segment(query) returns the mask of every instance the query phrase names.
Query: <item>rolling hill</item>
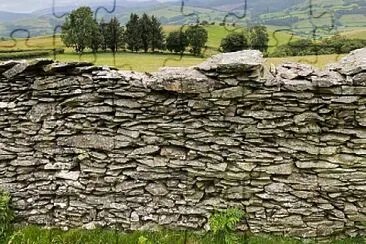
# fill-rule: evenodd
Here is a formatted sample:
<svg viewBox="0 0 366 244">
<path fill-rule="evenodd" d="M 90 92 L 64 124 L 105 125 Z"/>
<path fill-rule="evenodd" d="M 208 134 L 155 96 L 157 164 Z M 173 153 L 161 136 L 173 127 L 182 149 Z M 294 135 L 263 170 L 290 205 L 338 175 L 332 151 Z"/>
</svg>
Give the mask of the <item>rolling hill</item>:
<svg viewBox="0 0 366 244">
<path fill-rule="evenodd" d="M 352 30 L 354 28 L 366 28 L 366 1 L 362 0 L 313 0 L 310 7 L 308 1 L 296 0 L 247 0 L 247 5 L 245 5 L 246 0 L 184 0 L 184 9 L 181 1 L 163 1 L 149 0 L 144 2 L 118 1 L 118 5 L 114 7 L 111 0 L 89 0 L 88 2 L 94 10 L 99 9 L 96 16 L 98 19 L 103 18 L 108 19 L 115 15 L 123 25 L 128 21 L 131 11 L 139 14 L 146 13 L 157 16 L 164 25 L 179 25 L 190 24 L 203 21 L 222 23 L 224 19 L 228 23 L 244 26 L 256 24 L 262 24 L 271 26 L 276 29 L 289 31 L 299 36 L 308 37 L 322 37 L 332 35 L 338 31 Z M 52 35 L 55 29 L 59 25 L 63 24 L 64 18 L 58 18 L 53 15 L 53 10 L 50 6 L 27 14 L 21 13 L 0 12 L 0 37 L 8 38 L 13 30 L 22 29 L 14 34 L 15 37 L 24 37 L 28 34 L 23 29 L 29 32 L 30 36 Z M 78 2 L 67 0 L 60 0 L 55 8 L 55 16 L 61 16 L 80 5 L 82 1 Z M 110 15 L 107 11 L 114 10 Z M 228 15 L 229 12 L 238 16 Z M 107 9 L 99 8 L 104 5 Z"/>
</svg>

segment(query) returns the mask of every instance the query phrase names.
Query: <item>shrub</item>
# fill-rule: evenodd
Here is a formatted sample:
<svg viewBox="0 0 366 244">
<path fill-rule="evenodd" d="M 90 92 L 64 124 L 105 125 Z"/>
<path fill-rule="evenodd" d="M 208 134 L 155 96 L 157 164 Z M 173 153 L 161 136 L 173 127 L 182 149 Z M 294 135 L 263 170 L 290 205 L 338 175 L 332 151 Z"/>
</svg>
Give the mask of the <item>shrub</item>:
<svg viewBox="0 0 366 244">
<path fill-rule="evenodd" d="M 220 47 L 221 48 L 223 52 L 232 52 L 239 51 L 244 49 L 248 46 L 248 42 L 246 38 L 243 33 L 240 33 L 234 32 L 229 34 L 224 38 L 222 39 Z"/>
<path fill-rule="evenodd" d="M 53 50 L 43 50 L 41 51 L 20 51 L 14 52 L 0 53 L 0 60 L 21 59 L 24 59 L 41 57 L 46 56 L 53 54 Z M 57 49 L 55 54 L 63 52 L 61 50 L 61 49 Z"/>
<path fill-rule="evenodd" d="M 212 215 L 211 216 L 209 220 L 209 225 L 214 234 L 219 242 L 220 243 L 232 244 L 237 243 L 239 239 L 235 232 L 236 227 L 237 225 L 242 219 L 245 215 L 245 214 L 242 210 L 234 208 L 230 208 L 228 209 L 223 211 L 217 212 Z"/>
<path fill-rule="evenodd" d="M 10 194 L 9 194 L 5 192 L 0 189 L 0 240 L 5 239 L 10 233 L 10 232 L 12 228 L 12 223 L 14 216 L 12 211 L 10 208 Z"/>
</svg>

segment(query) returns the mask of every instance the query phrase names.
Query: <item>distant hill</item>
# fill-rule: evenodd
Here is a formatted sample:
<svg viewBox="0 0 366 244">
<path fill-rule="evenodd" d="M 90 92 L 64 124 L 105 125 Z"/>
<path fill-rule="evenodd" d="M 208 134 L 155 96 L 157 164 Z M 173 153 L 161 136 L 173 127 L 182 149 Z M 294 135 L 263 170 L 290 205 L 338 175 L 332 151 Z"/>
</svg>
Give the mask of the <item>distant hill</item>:
<svg viewBox="0 0 366 244">
<path fill-rule="evenodd" d="M 140 14 L 145 12 L 158 17 L 163 24 L 179 25 L 196 23 L 198 21 L 204 21 L 220 23 L 225 19 L 227 23 L 244 26 L 256 24 L 268 25 L 278 29 L 289 30 L 297 35 L 309 36 L 314 33 L 319 36 L 329 36 L 340 30 L 366 27 L 366 0 L 313 0 L 311 8 L 313 16 L 309 16 L 310 10 L 309 1 L 297 0 L 248 0 L 245 10 L 245 0 L 185 0 L 183 12 L 181 8 L 182 1 L 164 1 L 150 0 L 143 2 L 135 2 L 119 0 L 114 12 L 110 14 L 104 9 L 99 7 L 104 6 L 108 11 L 113 9 L 112 0 L 87 0 L 93 10 L 99 9 L 97 19 L 103 18 L 107 20 L 115 15 L 123 25 L 128 21 L 131 11 Z M 43 9 L 39 9 L 29 14 L 18 13 L 0 12 L 0 37 L 8 37 L 13 29 L 28 29 L 31 36 L 48 35 L 53 34 L 55 28 L 63 23 L 64 18 L 58 18 L 53 15 L 53 10 L 50 6 Z M 56 16 L 61 16 L 76 8 L 81 1 L 65 0 L 58 0 L 55 9 Z M 228 13 L 233 13 L 237 16 L 232 15 L 226 18 Z M 24 33 L 19 31 L 19 36 L 24 37 Z"/>
<path fill-rule="evenodd" d="M 2 11 L 0 11 L 0 22 L 10 21 L 14 21 L 22 19 L 31 18 L 32 18 L 32 14 L 17 13 Z"/>
</svg>

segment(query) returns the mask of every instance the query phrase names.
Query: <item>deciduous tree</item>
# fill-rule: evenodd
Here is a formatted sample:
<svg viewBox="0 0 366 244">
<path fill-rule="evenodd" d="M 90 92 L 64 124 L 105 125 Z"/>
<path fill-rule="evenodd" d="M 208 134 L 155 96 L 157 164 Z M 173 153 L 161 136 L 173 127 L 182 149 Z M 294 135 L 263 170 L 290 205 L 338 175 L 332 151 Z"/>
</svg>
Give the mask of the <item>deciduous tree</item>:
<svg viewBox="0 0 366 244">
<path fill-rule="evenodd" d="M 220 46 L 223 52 L 233 52 L 242 50 L 248 47 L 248 41 L 246 37 L 243 32 L 241 33 L 235 32 L 233 32 L 229 34 L 224 38 L 222 39 L 221 44 Z"/>
<path fill-rule="evenodd" d="M 249 42 L 252 49 L 260 50 L 261 52 L 266 53 L 268 49 L 269 36 L 267 30 L 268 29 L 264 26 L 252 26 L 254 27 L 250 27 L 248 31 L 249 37 Z"/>
<path fill-rule="evenodd" d="M 177 53 L 181 52 L 182 53 L 184 52 L 189 44 L 188 40 L 185 33 L 181 31 L 174 31 L 170 33 L 169 34 L 166 41 L 166 47 L 169 51 Z"/>
<path fill-rule="evenodd" d="M 62 26 L 61 34 L 61 38 L 64 43 L 67 47 L 71 47 L 75 49 L 77 53 L 82 53 L 86 47 L 91 47 L 92 41 L 93 31 L 95 31 L 96 23 L 93 18 L 93 14 L 92 10 L 88 7 L 81 7 L 69 13 L 71 14 L 66 17 L 65 23 Z"/>
<path fill-rule="evenodd" d="M 191 45 L 191 52 L 195 55 L 197 56 L 201 54 L 201 51 L 207 42 L 208 38 L 208 32 L 201 26 L 195 25 L 197 26 L 191 26 L 185 31 L 190 47 Z"/>
</svg>

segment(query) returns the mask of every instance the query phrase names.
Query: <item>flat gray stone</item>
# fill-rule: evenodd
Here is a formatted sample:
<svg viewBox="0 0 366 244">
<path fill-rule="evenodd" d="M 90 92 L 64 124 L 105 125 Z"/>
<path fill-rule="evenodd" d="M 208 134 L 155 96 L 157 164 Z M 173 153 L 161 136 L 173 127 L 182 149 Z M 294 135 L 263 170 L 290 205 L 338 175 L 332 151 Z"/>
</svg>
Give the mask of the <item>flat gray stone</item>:
<svg viewBox="0 0 366 244">
<path fill-rule="evenodd" d="M 363 49 L 358 49 L 353 51 L 347 56 L 341 60 L 338 64 L 337 70 L 342 74 L 349 75 L 354 75 L 361 72 L 366 70 L 366 48 L 361 48 Z"/>
<path fill-rule="evenodd" d="M 215 55 L 210 58 L 205 62 L 197 66 L 196 68 L 204 72 L 210 72 L 227 73 L 231 74 L 232 73 L 241 73 L 255 70 L 263 68 L 264 62 L 263 55 L 260 51 L 254 50 L 245 50 L 243 51 L 234 52 L 228 53 L 224 53 Z"/>
</svg>

